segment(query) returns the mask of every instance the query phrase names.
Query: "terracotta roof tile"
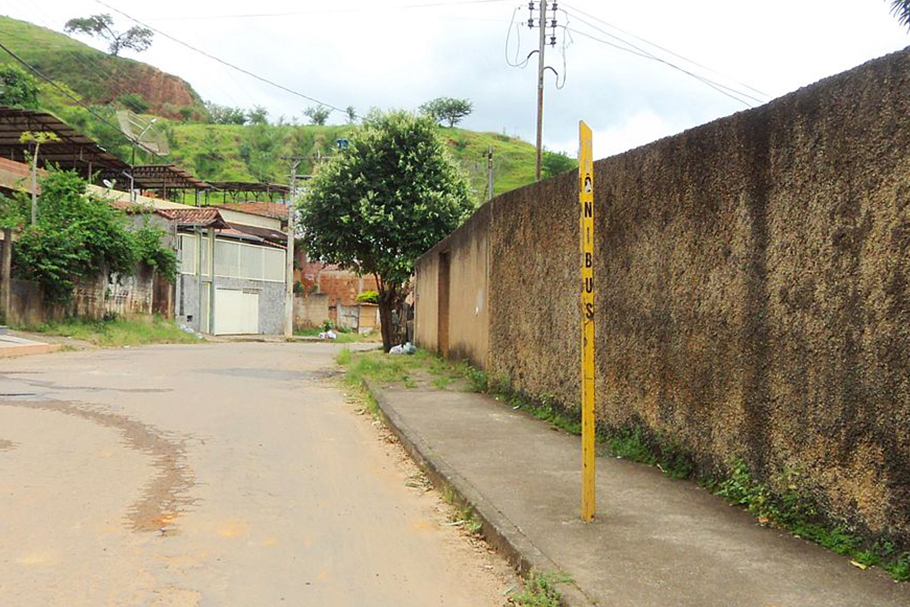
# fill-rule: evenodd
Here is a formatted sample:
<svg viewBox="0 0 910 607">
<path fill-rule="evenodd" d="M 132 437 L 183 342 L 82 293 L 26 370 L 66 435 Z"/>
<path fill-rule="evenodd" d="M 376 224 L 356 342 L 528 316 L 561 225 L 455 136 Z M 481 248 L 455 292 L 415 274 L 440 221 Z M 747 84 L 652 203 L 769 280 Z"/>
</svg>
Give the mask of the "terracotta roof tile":
<svg viewBox="0 0 910 607">
<path fill-rule="evenodd" d="M 170 220 L 175 221 L 181 224 L 189 224 L 207 227 L 213 227 L 218 228 L 227 226 L 217 209 L 210 207 L 205 208 L 179 209 L 157 209 L 158 214 Z"/>
<path fill-rule="evenodd" d="M 288 207 L 282 203 L 264 202 L 247 202 L 245 203 L 231 203 L 222 205 L 224 209 L 284 220 L 288 220 Z"/>
</svg>

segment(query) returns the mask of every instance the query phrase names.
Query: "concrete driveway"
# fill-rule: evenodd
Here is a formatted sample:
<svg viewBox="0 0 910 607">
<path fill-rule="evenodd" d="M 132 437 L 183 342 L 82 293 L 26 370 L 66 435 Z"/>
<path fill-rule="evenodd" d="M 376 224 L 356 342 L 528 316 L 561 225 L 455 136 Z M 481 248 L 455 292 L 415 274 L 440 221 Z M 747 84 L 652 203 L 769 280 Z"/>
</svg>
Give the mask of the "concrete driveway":
<svg viewBox="0 0 910 607">
<path fill-rule="evenodd" d="M 213 606 L 474 606 L 503 604 L 503 591 L 515 581 L 504 562 L 455 528 L 445 526 L 447 508 L 434 493 L 413 486 L 415 469 L 368 415 L 359 415 L 334 384 L 334 345 L 246 343 L 156 347 L 57 354 L 0 361 L 0 604 L 6 607 L 66 605 Z"/>
</svg>

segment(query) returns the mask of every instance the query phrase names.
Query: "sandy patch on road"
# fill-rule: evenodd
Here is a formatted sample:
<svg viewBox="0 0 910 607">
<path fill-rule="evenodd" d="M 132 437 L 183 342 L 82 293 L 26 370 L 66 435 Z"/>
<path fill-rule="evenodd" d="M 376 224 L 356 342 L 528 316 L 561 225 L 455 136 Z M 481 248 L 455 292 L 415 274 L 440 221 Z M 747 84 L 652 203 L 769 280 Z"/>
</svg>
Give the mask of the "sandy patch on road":
<svg viewBox="0 0 910 607">
<path fill-rule="evenodd" d="M 144 487 L 142 498 L 128 509 L 127 517 L 133 530 L 139 532 L 160 531 L 172 526 L 180 514 L 190 506 L 193 500 L 187 495 L 194 482 L 194 475 L 187 465 L 183 442 L 168 438 L 162 433 L 151 426 L 123 416 L 86 405 L 53 401 L 0 401 L 0 406 L 15 406 L 56 412 L 89 420 L 103 426 L 119 430 L 126 446 L 149 456 L 157 472 Z M 0 440 L 0 450 L 4 449 L 4 442 L 10 442 Z"/>
<path fill-rule="evenodd" d="M 520 591 L 521 581 L 510 564 L 481 537 L 471 533 L 456 522 L 460 517 L 459 511 L 452 505 L 444 501 L 442 494 L 434 488 L 431 482 L 402 446 L 393 432 L 383 423 L 373 417 L 358 398 L 345 392 L 349 403 L 364 425 L 368 425 L 387 456 L 394 464 L 397 474 L 393 476 L 381 474 L 378 464 L 373 473 L 395 482 L 402 482 L 420 500 L 425 516 L 411 524 L 413 530 L 423 533 L 441 534 L 446 550 L 445 558 L 451 569 L 459 571 L 468 578 L 477 605 L 498 607 L 508 603 L 508 595 L 515 591 Z"/>
<path fill-rule="evenodd" d="M 4 439 L 0 439 L 0 451 L 5 451 L 14 449 L 16 447 L 16 443 Z"/>
</svg>

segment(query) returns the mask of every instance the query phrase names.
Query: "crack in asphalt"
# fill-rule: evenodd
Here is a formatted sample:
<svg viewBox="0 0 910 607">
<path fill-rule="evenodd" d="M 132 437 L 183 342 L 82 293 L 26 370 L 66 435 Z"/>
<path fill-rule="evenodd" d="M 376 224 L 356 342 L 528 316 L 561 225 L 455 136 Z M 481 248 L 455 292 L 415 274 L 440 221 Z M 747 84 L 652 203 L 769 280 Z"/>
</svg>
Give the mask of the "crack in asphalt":
<svg viewBox="0 0 910 607">
<path fill-rule="evenodd" d="M 5 372 L 0 374 L 0 380 L 5 379 L 18 381 L 29 386 L 60 391 L 108 392 L 131 393 L 143 394 L 150 393 L 164 393 L 174 391 L 169 388 L 119 388 L 95 386 L 79 386 L 61 385 L 52 381 L 27 378 L 9 377 L 13 375 L 36 374 L 35 372 Z M 14 396 L 22 396 L 15 393 Z"/>
<path fill-rule="evenodd" d="M 78 417 L 121 432 L 124 444 L 129 448 L 150 456 L 157 472 L 145 485 L 141 499 L 128 508 L 127 516 L 131 529 L 138 532 L 159 532 L 172 527 L 178 516 L 187 510 L 196 500 L 189 497 L 188 493 L 195 483 L 195 477 L 186 460 L 185 442 L 192 437 L 170 438 L 152 426 L 127 417 L 85 404 L 68 403 L 57 401 L 0 400 L 0 406 L 21 407 L 55 412 Z M 0 440 L 0 450 L 4 449 L 4 441 Z"/>
</svg>

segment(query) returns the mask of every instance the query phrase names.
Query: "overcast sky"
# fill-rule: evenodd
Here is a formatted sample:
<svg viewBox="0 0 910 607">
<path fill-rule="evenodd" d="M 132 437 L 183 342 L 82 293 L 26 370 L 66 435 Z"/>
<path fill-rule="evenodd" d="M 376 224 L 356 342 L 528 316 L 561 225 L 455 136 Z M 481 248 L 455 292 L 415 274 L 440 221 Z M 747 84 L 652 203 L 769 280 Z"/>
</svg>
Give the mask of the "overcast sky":
<svg viewBox="0 0 910 607">
<path fill-rule="evenodd" d="M 547 147 L 575 155 L 578 119 L 585 119 L 594 130 L 595 157 L 604 157 L 748 107 L 666 64 L 603 44 L 630 42 L 639 49 L 713 81 L 717 87 L 752 104 L 773 98 L 910 44 L 910 37 L 891 15 L 887 0 L 768 0 L 758 3 L 705 0 L 610 1 L 576 0 L 559 4 L 557 48 L 547 47 L 547 63 L 559 71 L 561 91 L 550 71 L 546 78 L 544 142 Z M 528 3 L 481 0 L 334 0 L 187 1 L 105 0 L 108 4 L 180 40 L 304 94 L 341 108 L 353 105 L 361 114 L 372 108 L 412 108 L 436 96 L 468 97 L 474 104 L 474 112 L 463 124 L 466 128 L 507 133 L 534 142 L 536 118 L 536 56 L 524 70 L 507 65 L 507 40 L 510 60 L 523 59 L 536 45 L 537 30 L 527 30 Z M 124 52 L 188 80 L 205 99 L 228 105 L 267 107 L 272 118 L 298 116 L 310 102 L 240 74 L 158 34 L 151 50 L 140 55 Z M 93 0 L 0 0 L 1 13 L 60 31 L 68 18 L 109 12 L 123 29 L 133 23 Z M 330 121 L 344 122 L 343 116 L 336 112 Z M 510 28 L 513 16 L 524 27 Z M 565 40 L 565 68 L 561 51 Z"/>
</svg>

